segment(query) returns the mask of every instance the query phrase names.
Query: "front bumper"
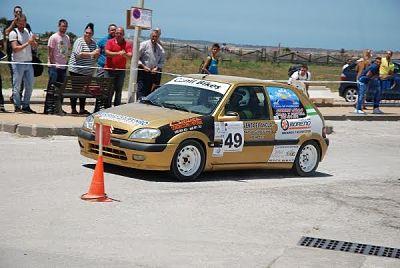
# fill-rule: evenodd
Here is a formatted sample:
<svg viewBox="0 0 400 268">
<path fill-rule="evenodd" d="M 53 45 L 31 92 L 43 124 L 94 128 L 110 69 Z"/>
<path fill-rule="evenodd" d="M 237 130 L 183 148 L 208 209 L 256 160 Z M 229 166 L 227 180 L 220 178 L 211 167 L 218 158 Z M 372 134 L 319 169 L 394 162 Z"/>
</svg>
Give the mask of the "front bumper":
<svg viewBox="0 0 400 268">
<path fill-rule="evenodd" d="M 172 159 L 176 148 L 176 144 L 156 144 L 142 143 L 124 140 L 116 138 L 111 138 L 111 144 L 103 147 L 103 156 L 104 162 L 117 165 L 139 169 L 152 170 L 169 170 Z M 97 160 L 99 148 L 95 141 L 95 134 L 80 129 L 78 132 L 78 139 L 81 150 L 81 154 L 86 157 Z"/>
</svg>

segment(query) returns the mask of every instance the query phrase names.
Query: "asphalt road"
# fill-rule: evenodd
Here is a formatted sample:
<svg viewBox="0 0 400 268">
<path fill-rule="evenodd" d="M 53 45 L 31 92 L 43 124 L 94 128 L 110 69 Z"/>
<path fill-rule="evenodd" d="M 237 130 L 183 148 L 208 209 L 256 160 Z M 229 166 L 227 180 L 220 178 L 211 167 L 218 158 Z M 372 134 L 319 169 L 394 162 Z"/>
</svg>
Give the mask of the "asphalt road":
<svg viewBox="0 0 400 268">
<path fill-rule="evenodd" d="M 335 132 L 329 136 L 331 144 L 326 157 L 319 167 L 317 176 L 312 178 L 299 178 L 286 171 L 261 171 L 217 172 L 204 174 L 202 182 L 176 183 L 164 173 L 146 172 L 112 166 L 106 166 L 105 183 L 107 195 L 121 202 L 93 203 L 82 201 L 79 197 L 88 190 L 93 172 L 93 161 L 80 157 L 76 137 L 31 138 L 0 132 L 0 190 L 0 267 L 400 267 L 400 259 L 362 255 L 297 246 L 302 235 L 400 248 L 400 122 L 348 122 L 329 122 Z"/>
</svg>

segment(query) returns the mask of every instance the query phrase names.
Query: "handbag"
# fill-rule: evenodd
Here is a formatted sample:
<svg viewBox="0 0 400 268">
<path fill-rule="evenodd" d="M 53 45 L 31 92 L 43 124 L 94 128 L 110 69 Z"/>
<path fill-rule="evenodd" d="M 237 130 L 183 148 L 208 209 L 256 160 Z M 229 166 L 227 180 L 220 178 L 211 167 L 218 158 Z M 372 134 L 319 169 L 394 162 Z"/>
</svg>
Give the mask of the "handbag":
<svg viewBox="0 0 400 268">
<path fill-rule="evenodd" d="M 36 63 L 38 64 L 33 64 L 34 76 L 35 77 L 41 76 L 44 70 L 44 66 L 40 64 L 42 64 L 42 62 L 38 56 L 38 54 L 36 52 L 32 51 L 32 63 Z"/>
</svg>

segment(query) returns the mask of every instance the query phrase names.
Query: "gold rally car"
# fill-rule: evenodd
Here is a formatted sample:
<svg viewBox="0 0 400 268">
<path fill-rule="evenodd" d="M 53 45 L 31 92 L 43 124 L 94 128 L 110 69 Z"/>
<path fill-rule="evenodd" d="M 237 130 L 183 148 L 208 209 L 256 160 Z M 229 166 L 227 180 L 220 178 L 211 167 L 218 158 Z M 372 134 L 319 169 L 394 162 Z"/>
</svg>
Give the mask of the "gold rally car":
<svg viewBox="0 0 400 268">
<path fill-rule="evenodd" d="M 165 84 L 145 98 L 136 103 L 132 103 L 103 110 L 88 117 L 78 134 L 81 155 L 97 160 L 99 148 L 95 141 L 95 123 L 111 126 L 111 144 L 103 148 L 104 162 L 137 169 L 170 171 L 178 180 L 187 181 L 196 179 L 203 171 L 237 169 L 291 169 L 300 176 L 312 176 L 326 153 L 329 141 L 326 137 L 323 117 L 316 107 L 300 90 L 285 84 L 267 82 L 262 80 L 229 76 L 194 74 L 176 78 Z"/>
</svg>

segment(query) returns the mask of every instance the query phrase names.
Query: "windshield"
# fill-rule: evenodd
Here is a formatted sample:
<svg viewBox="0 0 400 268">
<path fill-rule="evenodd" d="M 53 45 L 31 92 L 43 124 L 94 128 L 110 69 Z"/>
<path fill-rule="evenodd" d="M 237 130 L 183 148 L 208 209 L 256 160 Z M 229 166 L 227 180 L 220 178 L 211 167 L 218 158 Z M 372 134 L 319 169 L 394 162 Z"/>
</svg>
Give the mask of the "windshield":
<svg viewBox="0 0 400 268">
<path fill-rule="evenodd" d="M 215 109 L 223 96 L 221 93 L 197 87 L 190 86 L 184 85 L 170 84 L 166 84 L 161 87 L 149 95 L 145 98 L 140 101 L 143 103 L 173 109 L 185 111 L 203 115 L 208 115 L 212 113 Z"/>
</svg>

